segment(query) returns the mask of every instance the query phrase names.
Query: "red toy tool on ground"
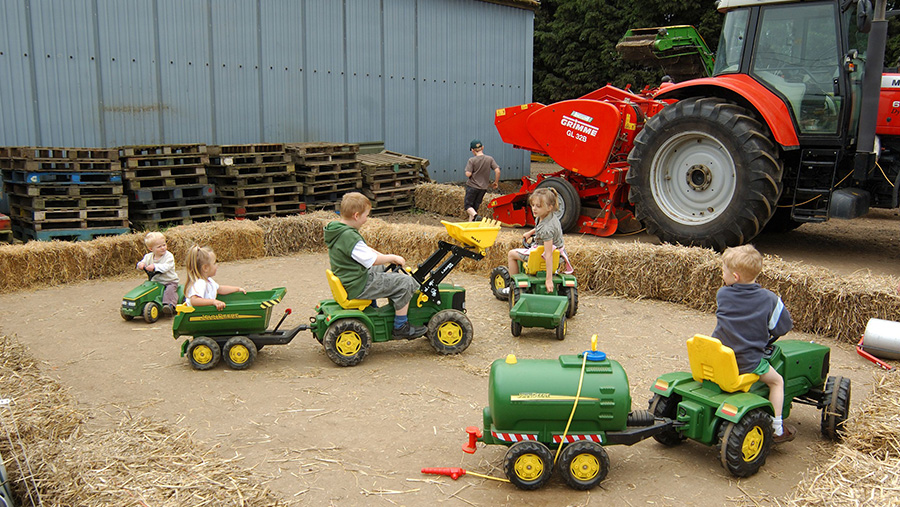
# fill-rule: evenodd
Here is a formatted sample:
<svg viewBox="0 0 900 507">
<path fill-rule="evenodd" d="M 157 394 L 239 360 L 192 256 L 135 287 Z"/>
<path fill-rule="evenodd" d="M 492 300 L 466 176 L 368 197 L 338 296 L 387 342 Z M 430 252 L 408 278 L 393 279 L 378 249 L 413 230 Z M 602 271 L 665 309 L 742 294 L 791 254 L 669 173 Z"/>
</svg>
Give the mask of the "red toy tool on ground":
<svg viewBox="0 0 900 507">
<path fill-rule="evenodd" d="M 455 480 L 466 474 L 476 476 L 482 478 L 505 482 L 509 482 L 507 479 L 490 476 L 468 471 L 462 468 L 456 467 L 440 467 L 438 468 L 423 468 L 420 472 L 427 474 L 443 475 L 448 476 Z"/>
</svg>

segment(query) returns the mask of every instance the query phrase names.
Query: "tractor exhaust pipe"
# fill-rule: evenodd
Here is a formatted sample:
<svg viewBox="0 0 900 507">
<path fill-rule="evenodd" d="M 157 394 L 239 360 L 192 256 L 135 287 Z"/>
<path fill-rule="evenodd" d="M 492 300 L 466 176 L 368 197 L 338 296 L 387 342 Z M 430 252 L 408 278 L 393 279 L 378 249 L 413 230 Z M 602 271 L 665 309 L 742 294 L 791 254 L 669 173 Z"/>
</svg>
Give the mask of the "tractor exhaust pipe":
<svg viewBox="0 0 900 507">
<path fill-rule="evenodd" d="M 875 0 L 868 40 L 865 74 L 863 80 L 861 93 L 862 97 L 859 124 L 859 131 L 856 156 L 855 155 L 853 178 L 865 182 L 869 171 L 874 167 L 877 155 L 875 151 L 875 134 L 880 94 L 882 73 L 888 26 L 886 18 L 886 0 Z M 871 8 L 870 0 L 859 0 L 857 10 Z"/>
</svg>

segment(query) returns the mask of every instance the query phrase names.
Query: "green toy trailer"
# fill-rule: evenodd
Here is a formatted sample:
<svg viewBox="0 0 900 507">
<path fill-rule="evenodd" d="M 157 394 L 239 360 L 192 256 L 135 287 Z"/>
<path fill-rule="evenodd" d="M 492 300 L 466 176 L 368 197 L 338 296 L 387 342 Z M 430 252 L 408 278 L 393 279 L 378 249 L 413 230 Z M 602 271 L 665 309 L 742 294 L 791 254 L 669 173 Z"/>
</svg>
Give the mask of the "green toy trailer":
<svg viewBox="0 0 900 507">
<path fill-rule="evenodd" d="M 539 246 L 530 251 L 527 261 L 519 263 L 519 273 L 511 275 L 507 267 L 500 266 L 493 269 L 490 278 L 492 292 L 497 299 L 508 301 L 511 310 L 521 294 L 530 293 L 544 295 L 553 295 L 568 298 L 566 317 L 571 319 L 578 311 L 578 296 L 577 279 L 573 274 L 557 273 L 559 266 L 559 250 L 554 250 L 553 255 L 553 272 L 552 279 L 554 288 L 553 292 L 548 292 L 546 288 L 546 264 L 543 258 L 544 246 Z M 524 243 L 527 248 L 529 243 Z M 502 290 L 508 288 L 508 292 Z"/>
<path fill-rule="evenodd" d="M 569 486 L 584 491 L 596 486 L 608 475 L 609 459 L 604 446 L 621 444 L 630 445 L 657 434 L 671 430 L 673 423 L 671 419 L 655 418 L 647 410 L 631 411 L 631 399 L 627 375 L 620 364 L 596 350 L 596 335 L 592 341 L 592 350 L 576 355 L 562 355 L 556 360 L 518 360 L 512 355 L 492 363 L 489 379 L 488 406 L 483 411 L 483 431 L 474 426 L 466 428 L 470 440 L 462 447 L 466 453 L 475 453 L 477 441 L 509 447 L 503 462 L 503 469 L 510 482 L 520 489 L 533 490 L 545 486 L 554 467 Z"/>
<path fill-rule="evenodd" d="M 187 356 L 193 368 L 200 370 L 212 369 L 222 358 L 230 368 L 239 370 L 249 368 L 256 359 L 258 350 L 267 345 L 288 344 L 300 331 L 310 329 L 310 325 L 304 324 L 285 331 L 277 330 L 291 310 L 287 309 L 276 327 L 272 331 L 267 330 L 273 307 L 284 297 L 287 289 L 283 288 L 244 293 L 238 292 L 217 297 L 227 305 L 220 311 L 213 305 L 196 307 L 185 305 L 176 306 L 177 314 L 173 321 L 173 337 L 192 336 L 181 343 L 181 357 Z"/>
<path fill-rule="evenodd" d="M 521 335 L 523 327 L 538 327 L 548 329 L 554 329 L 557 340 L 565 340 L 567 327 L 566 316 L 569 305 L 569 299 L 563 296 L 531 294 L 525 293 L 519 296 L 516 302 L 509 311 L 511 322 L 511 334 L 516 337 Z"/>
<path fill-rule="evenodd" d="M 123 298 L 120 310 L 120 315 L 124 320 L 129 321 L 136 317 L 142 317 L 148 323 L 154 323 L 159 319 L 162 307 L 162 300 L 165 287 L 164 284 L 151 280 L 147 280 L 127 293 Z M 177 291 L 177 301 L 183 301 L 183 286 L 178 284 Z M 148 273 L 148 277 L 152 277 L 154 273 Z"/>
<path fill-rule="evenodd" d="M 427 325 L 427 337 L 432 347 L 440 354 L 458 354 L 465 350 L 473 340 L 473 327 L 465 312 L 465 288 L 441 282 L 464 258 L 479 260 L 483 258 L 485 250 L 495 242 L 501 226 L 496 221 L 483 220 L 479 222 L 453 223 L 442 221 L 450 236 L 465 246 L 461 246 L 439 241 L 437 250 L 410 275 L 420 284 L 418 295 L 411 301 L 408 316 L 411 325 Z M 311 329 L 315 337 L 323 346 L 328 357 L 338 366 L 353 366 L 359 364 L 368 354 L 371 343 L 391 340 L 395 312 L 392 305 L 373 307 L 371 300 L 349 299 L 339 279 L 329 270 L 327 274 L 333 298 L 320 301 L 316 308 L 317 314 L 312 320 Z"/>
<path fill-rule="evenodd" d="M 739 375 L 733 351 L 714 338 L 698 335 L 687 341 L 691 371 L 670 373 L 660 376 L 652 387 L 653 396 L 649 407 L 654 416 L 675 420 L 671 428 L 655 436 L 656 440 L 669 447 L 690 439 L 717 448 L 723 466 L 735 476 L 746 477 L 754 474 L 764 464 L 773 443 L 772 417 L 774 409 L 768 400 L 768 387 L 753 374 Z M 773 341 L 767 347 L 767 358 L 771 366 L 784 378 L 785 388 L 782 417 L 787 420 L 793 402 L 814 406 L 821 410 L 821 431 L 824 436 L 838 440 L 849 411 L 851 388 L 850 379 L 842 377 L 828 377 L 830 349 L 823 345 L 792 340 Z"/>
</svg>

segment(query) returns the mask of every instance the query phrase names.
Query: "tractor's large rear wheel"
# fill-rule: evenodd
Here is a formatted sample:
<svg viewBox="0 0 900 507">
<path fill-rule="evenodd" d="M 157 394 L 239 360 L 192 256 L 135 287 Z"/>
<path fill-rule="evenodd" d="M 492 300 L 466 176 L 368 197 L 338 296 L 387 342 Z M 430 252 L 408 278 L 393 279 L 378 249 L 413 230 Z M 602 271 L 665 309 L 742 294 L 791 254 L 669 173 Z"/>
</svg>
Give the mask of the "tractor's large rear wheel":
<svg viewBox="0 0 900 507">
<path fill-rule="evenodd" d="M 581 214 L 581 199 L 576 189 L 568 180 L 557 177 L 551 177 L 543 180 L 535 187 L 536 190 L 542 188 L 551 188 L 555 190 L 559 196 L 558 203 L 560 222 L 563 232 L 569 232 L 575 229 Z"/>
<path fill-rule="evenodd" d="M 746 243 L 758 234 L 773 214 L 782 189 L 783 164 L 765 126 L 752 118 L 751 113 L 742 107 L 719 98 L 689 98 L 668 106 L 648 120 L 636 138 L 634 147 L 628 158 L 630 166 L 626 181 L 631 185 L 629 198 L 635 205 L 636 217 L 644 223 L 650 233 L 667 242 L 714 248 L 718 250 Z"/>
</svg>

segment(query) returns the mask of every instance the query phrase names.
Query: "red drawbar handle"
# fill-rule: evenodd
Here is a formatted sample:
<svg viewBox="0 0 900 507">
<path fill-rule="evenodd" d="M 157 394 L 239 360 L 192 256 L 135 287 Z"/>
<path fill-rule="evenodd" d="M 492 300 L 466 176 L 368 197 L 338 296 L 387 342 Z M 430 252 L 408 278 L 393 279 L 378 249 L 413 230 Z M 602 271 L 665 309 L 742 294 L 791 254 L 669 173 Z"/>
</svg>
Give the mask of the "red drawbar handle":
<svg viewBox="0 0 900 507">
<path fill-rule="evenodd" d="M 893 369 L 893 367 L 884 362 L 865 351 L 862 347 L 864 335 L 860 340 L 856 347 L 857 353 L 863 357 L 871 361 L 879 366 L 884 369 L 889 371 Z"/>
<path fill-rule="evenodd" d="M 437 468 L 423 468 L 420 472 L 427 474 L 443 475 L 451 477 L 453 480 L 457 480 L 460 477 L 466 474 L 466 470 L 458 467 L 441 467 Z"/>
</svg>

